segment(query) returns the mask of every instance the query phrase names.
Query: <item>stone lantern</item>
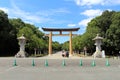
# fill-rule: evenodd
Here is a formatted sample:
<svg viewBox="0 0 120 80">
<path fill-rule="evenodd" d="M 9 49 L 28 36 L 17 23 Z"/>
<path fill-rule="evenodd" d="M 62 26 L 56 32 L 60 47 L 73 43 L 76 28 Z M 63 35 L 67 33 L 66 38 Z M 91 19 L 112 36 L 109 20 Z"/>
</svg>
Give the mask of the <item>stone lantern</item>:
<svg viewBox="0 0 120 80">
<path fill-rule="evenodd" d="M 17 38 L 19 41 L 20 48 L 19 52 L 14 56 L 16 57 L 26 57 L 25 47 L 26 41 L 26 39 L 23 35 L 22 33 L 22 36 Z"/>
<path fill-rule="evenodd" d="M 97 34 L 97 35 L 93 40 L 95 41 L 96 49 L 95 53 L 93 54 L 94 58 L 97 57 L 101 58 L 102 56 L 101 47 L 103 38 L 99 36 L 99 34 Z"/>
</svg>

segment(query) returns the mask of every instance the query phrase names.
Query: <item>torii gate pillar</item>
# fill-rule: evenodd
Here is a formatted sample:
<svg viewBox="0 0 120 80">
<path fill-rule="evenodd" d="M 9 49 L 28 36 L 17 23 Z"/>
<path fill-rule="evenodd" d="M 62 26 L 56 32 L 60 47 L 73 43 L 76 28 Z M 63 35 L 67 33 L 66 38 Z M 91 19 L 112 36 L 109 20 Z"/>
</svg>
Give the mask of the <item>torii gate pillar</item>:
<svg viewBox="0 0 120 80">
<path fill-rule="evenodd" d="M 49 55 L 53 54 L 52 53 L 52 32 L 50 32 L 49 35 Z"/>
<path fill-rule="evenodd" d="M 71 57 L 73 55 L 72 46 L 72 30 L 69 34 L 70 38 L 69 45 L 69 53 Z"/>
</svg>

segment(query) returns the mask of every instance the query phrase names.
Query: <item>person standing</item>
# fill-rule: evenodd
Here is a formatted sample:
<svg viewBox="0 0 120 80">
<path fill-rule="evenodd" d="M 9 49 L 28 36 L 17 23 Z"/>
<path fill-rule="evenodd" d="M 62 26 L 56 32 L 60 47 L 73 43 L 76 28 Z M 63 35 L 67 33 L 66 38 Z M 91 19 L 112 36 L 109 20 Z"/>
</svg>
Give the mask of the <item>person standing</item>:
<svg viewBox="0 0 120 80">
<path fill-rule="evenodd" d="M 65 51 L 63 49 L 62 53 L 62 57 L 65 57 Z"/>
</svg>

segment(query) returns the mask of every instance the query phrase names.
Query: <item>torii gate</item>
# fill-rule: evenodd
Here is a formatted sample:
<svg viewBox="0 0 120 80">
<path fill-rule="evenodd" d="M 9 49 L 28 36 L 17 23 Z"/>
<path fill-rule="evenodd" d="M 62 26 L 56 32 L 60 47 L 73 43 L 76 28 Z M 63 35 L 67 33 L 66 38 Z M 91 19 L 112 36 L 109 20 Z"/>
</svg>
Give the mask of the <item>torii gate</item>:
<svg viewBox="0 0 120 80">
<path fill-rule="evenodd" d="M 46 34 L 44 35 L 49 37 L 49 55 L 53 54 L 52 53 L 52 36 L 70 36 L 69 47 L 69 55 L 73 55 L 72 44 L 72 36 L 76 35 L 78 34 L 72 34 L 73 31 L 77 31 L 81 28 L 41 28 L 45 31 L 51 32 L 48 34 Z M 52 34 L 52 32 L 59 32 L 59 34 Z M 69 32 L 69 34 L 62 34 L 62 32 Z"/>
</svg>

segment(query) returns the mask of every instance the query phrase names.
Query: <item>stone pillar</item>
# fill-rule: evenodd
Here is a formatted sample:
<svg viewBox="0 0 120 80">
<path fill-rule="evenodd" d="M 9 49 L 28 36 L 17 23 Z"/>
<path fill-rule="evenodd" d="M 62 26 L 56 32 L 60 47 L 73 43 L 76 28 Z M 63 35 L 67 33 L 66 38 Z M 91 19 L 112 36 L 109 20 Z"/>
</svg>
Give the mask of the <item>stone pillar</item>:
<svg viewBox="0 0 120 80">
<path fill-rule="evenodd" d="M 49 55 L 52 55 L 52 32 L 50 32 L 49 35 Z"/>
<path fill-rule="evenodd" d="M 72 30 L 69 34 L 70 38 L 69 45 L 69 55 L 72 56 L 73 55 L 72 46 Z"/>
</svg>

